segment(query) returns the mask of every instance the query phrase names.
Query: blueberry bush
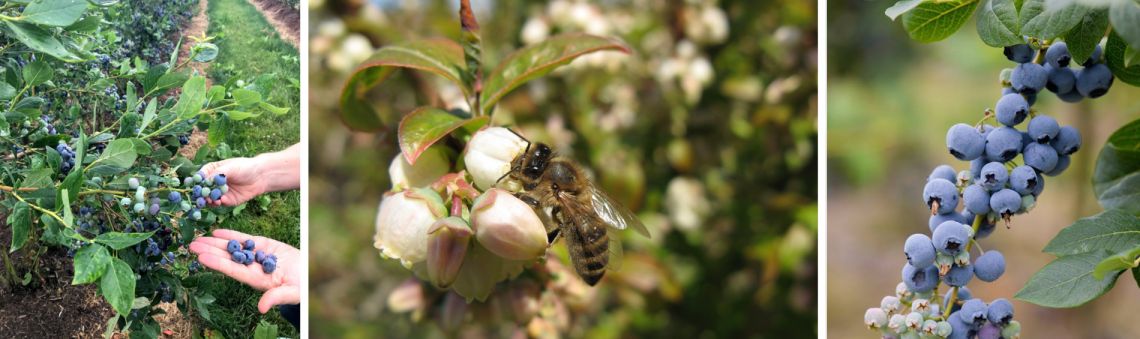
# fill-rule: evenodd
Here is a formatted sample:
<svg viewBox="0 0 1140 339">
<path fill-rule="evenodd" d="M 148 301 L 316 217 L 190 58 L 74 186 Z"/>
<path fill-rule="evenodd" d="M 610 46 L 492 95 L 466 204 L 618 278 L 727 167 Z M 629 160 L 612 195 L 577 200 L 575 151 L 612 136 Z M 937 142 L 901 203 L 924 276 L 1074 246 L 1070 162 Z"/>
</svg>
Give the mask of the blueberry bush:
<svg viewBox="0 0 1140 339">
<path fill-rule="evenodd" d="M 219 52 L 211 37 L 180 37 L 179 32 L 197 7 L 196 0 L 126 1 L 58 0 L 0 4 L 3 26 L 0 89 L 0 104 L 6 107 L 0 118 L 0 215 L 13 240 L 0 255 L 5 267 L 0 274 L 0 288 L 33 284 L 41 274 L 37 259 L 49 248 L 65 248 L 74 259 L 73 285 L 93 284 L 117 315 L 108 322 L 108 329 L 157 337 L 159 330 L 153 317 L 161 313 L 156 307 L 161 302 L 175 302 L 182 311 L 209 318 L 204 308 L 214 297 L 196 291 L 195 286 L 182 279 L 202 270 L 184 248 L 194 237 L 229 216 L 231 211 L 206 206 L 227 192 L 224 174 L 206 177 L 197 168 L 210 160 L 226 156 L 225 135 L 232 123 L 264 114 L 282 114 L 289 110 L 264 102 L 265 90 L 231 83 L 208 86 L 205 76 L 193 72 L 188 65 L 213 61 Z M 208 133 L 207 146 L 187 150 L 191 134 L 195 129 Z M 179 46 L 189 44 L 190 54 L 179 59 Z M 23 260 L 14 262 L 9 255 L 18 252 Z"/>
<path fill-rule="evenodd" d="M 1140 87 L 1132 61 L 1136 48 L 1140 48 L 1140 5 L 1129 0 L 1092 3 L 1031 1 L 989 1 L 901 1 L 886 11 L 887 17 L 900 20 L 910 36 L 917 41 L 930 42 L 946 39 L 959 29 L 976 12 L 977 31 L 983 43 L 1000 49 L 1013 66 L 1000 72 L 1000 94 L 992 109 L 981 110 L 981 115 L 950 127 L 945 134 L 946 149 L 953 158 L 968 163 L 957 169 L 949 164 L 936 167 L 928 176 L 921 197 L 930 213 L 928 228 L 907 238 L 902 247 L 906 260 L 901 269 L 901 283 L 876 306 L 866 309 L 863 323 L 886 338 L 1018 338 L 1023 330 L 1014 316 L 1013 304 L 1004 297 L 986 301 L 973 295 L 967 285 L 975 281 L 994 282 L 1006 272 L 1007 262 L 999 249 L 982 250 L 980 242 L 1004 226 L 1008 232 L 1024 231 L 1029 226 L 1018 223 L 1019 215 L 1030 213 L 1044 195 L 1047 179 L 1066 172 L 1083 141 L 1079 130 L 1034 107 L 1039 96 L 1051 94 L 1064 103 L 1075 103 L 1108 95 L 1116 80 Z M 1140 261 L 1140 240 L 1131 235 L 1140 230 L 1135 204 L 1138 188 L 1128 181 L 1138 168 L 1128 157 L 1136 135 L 1137 120 L 1114 132 L 1100 153 L 1092 180 L 1104 213 L 1075 221 L 1046 244 L 1043 251 L 1058 256 L 1028 281 L 1013 298 L 1048 307 L 1077 307 L 1094 299 L 1112 288 L 1119 274 L 1131 269 L 1135 275 Z"/>
</svg>

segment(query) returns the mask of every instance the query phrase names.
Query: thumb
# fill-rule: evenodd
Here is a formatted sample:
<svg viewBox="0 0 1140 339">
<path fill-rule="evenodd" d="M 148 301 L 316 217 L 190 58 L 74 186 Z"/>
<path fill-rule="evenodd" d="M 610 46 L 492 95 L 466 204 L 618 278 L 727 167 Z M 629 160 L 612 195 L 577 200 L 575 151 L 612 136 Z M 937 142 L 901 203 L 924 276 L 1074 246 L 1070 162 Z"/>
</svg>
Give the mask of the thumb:
<svg viewBox="0 0 1140 339">
<path fill-rule="evenodd" d="M 284 304 L 295 304 L 300 302 L 300 292 L 298 286 L 280 286 L 266 291 L 258 302 L 258 311 L 263 314 L 268 312 L 273 306 Z"/>
</svg>

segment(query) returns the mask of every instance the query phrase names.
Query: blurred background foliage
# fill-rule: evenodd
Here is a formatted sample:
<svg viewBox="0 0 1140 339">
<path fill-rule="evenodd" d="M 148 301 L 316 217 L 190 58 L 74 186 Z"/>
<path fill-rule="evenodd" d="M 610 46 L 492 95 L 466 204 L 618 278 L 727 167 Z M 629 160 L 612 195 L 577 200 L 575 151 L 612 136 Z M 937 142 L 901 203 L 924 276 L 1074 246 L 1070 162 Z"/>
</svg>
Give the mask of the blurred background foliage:
<svg viewBox="0 0 1140 339">
<path fill-rule="evenodd" d="M 377 133 L 353 133 L 340 123 L 336 99 L 349 71 L 380 46 L 415 38 L 459 36 L 458 1 L 310 1 L 310 249 L 310 321 L 313 337 L 537 336 L 552 337 L 814 337 L 816 324 L 817 134 L 815 2 L 802 0 L 754 1 L 472 1 L 482 30 L 486 68 L 490 70 L 511 51 L 555 34 L 575 31 L 622 38 L 635 53 L 596 52 L 517 90 L 500 102 L 492 124 L 515 127 L 532 140 L 547 142 L 592 170 L 599 185 L 640 215 L 653 234 L 651 239 L 624 234 L 625 263 L 593 289 L 572 281 L 536 287 L 529 278 L 500 284 L 487 302 L 467 305 L 459 297 L 443 295 L 416 279 L 395 260 L 383 260 L 371 243 L 377 206 L 389 184 L 386 169 L 398 151 L 395 128 Z M 374 107 L 389 126 L 421 104 L 455 108 L 464 102 L 458 89 L 429 74 L 400 71 L 374 91 Z"/>
<path fill-rule="evenodd" d="M 973 21 L 945 41 L 926 45 L 910 40 L 901 25 L 882 14 L 891 3 L 850 0 L 829 1 L 828 62 L 828 252 L 828 316 L 829 336 L 841 338 L 868 338 L 878 335 L 864 327 L 861 316 L 868 307 L 877 306 L 884 295 L 892 295 L 905 259 L 901 250 L 907 235 L 927 231 L 929 213 L 920 198 L 926 176 L 939 164 L 950 164 L 959 170 L 968 169 L 968 163 L 955 160 L 946 150 L 945 133 L 953 123 L 976 123 L 1000 96 L 999 71 L 1012 66 L 999 49 L 986 46 L 978 37 Z M 1058 177 L 1050 177 L 1034 211 L 1014 218 L 1011 230 L 1001 227 L 981 243 L 984 248 L 1001 250 L 1008 263 L 1005 275 L 995 283 L 973 282 L 969 286 L 974 296 L 987 300 L 1006 298 L 1014 302 L 1016 317 L 1021 323 L 1023 338 L 1133 338 L 1140 329 L 1131 312 L 1140 293 L 1136 288 L 1117 288 L 1090 303 L 1076 309 L 1051 309 L 1011 299 L 1034 273 L 1054 258 L 1040 251 L 1055 234 L 1079 218 L 1100 212 L 1090 184 L 1094 162 L 1110 133 L 1138 116 L 1140 90 L 1117 81 L 1107 96 L 1077 104 L 1066 104 L 1050 93 L 1041 94 L 1035 108 L 1056 118 L 1063 125 L 1073 125 L 1081 131 L 1084 143 L 1067 172 Z M 1121 278 L 1120 285 L 1134 284 L 1131 278 Z"/>
</svg>

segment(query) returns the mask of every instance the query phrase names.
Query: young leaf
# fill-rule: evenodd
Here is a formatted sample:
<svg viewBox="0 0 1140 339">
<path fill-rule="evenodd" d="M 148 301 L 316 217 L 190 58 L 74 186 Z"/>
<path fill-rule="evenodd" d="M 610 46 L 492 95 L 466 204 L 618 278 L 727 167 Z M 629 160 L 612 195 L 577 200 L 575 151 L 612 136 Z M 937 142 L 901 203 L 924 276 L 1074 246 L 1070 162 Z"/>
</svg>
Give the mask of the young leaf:
<svg viewBox="0 0 1140 339">
<path fill-rule="evenodd" d="M 412 41 L 384 47 L 360 64 L 353 72 L 342 91 L 340 99 L 342 120 L 351 129 L 365 131 L 374 131 L 384 127 L 379 118 L 363 98 L 364 94 L 384 80 L 398 67 L 420 70 L 437 74 L 457 85 L 466 96 L 470 96 L 471 90 L 465 85 L 461 75 L 465 70 L 462 47 L 452 41 L 444 39 L 429 39 Z"/>
<path fill-rule="evenodd" d="M 200 76 L 195 76 L 188 79 L 183 86 L 181 95 L 178 100 L 173 109 L 177 116 L 183 118 L 191 118 L 199 113 L 205 101 L 206 87 L 205 82 L 205 78 Z"/>
<path fill-rule="evenodd" d="M 988 45 L 994 47 L 1004 47 L 1023 43 L 1024 41 L 1020 34 L 1020 25 L 1018 19 L 1017 9 L 1013 0 L 985 0 L 977 14 L 977 30 L 982 41 Z"/>
<path fill-rule="evenodd" d="M 11 226 L 12 240 L 9 252 L 14 252 L 20 249 L 28 241 L 32 221 L 31 210 L 28 204 L 24 202 L 17 202 L 10 213 L 7 218 L 7 223 Z"/>
<path fill-rule="evenodd" d="M 1134 215 L 1140 214 L 1140 120 L 1134 120 L 1117 130 L 1111 135 L 1098 156 L 1093 176 L 1094 191 L 1100 204 L 1107 209 L 1119 209 Z M 1123 49 L 1123 44 L 1115 46 Z"/>
<path fill-rule="evenodd" d="M 533 79 L 542 76 L 582 55 L 598 51 L 613 50 L 625 53 L 631 53 L 629 47 L 619 40 L 583 34 L 566 34 L 553 37 L 536 44 L 528 46 L 507 57 L 487 78 L 481 100 L 484 113 L 490 113 L 496 103 L 512 90 Z"/>
<path fill-rule="evenodd" d="M 128 264 L 120 259 L 116 258 L 112 258 L 110 264 L 107 266 L 106 271 L 100 281 L 100 292 L 107 301 L 118 314 L 124 316 L 128 316 L 131 309 L 132 302 L 135 294 L 136 281 L 133 272 Z"/>
<path fill-rule="evenodd" d="M 41 59 L 27 64 L 27 66 L 22 69 L 25 83 L 28 86 L 37 86 L 52 79 L 54 72 L 49 64 Z"/>
<path fill-rule="evenodd" d="M 104 246 L 96 245 L 89 245 L 76 252 L 73 263 L 74 271 L 75 272 L 71 284 L 76 285 L 92 283 L 97 281 L 104 275 L 111 260 L 111 255 Z"/>
<path fill-rule="evenodd" d="M 97 243 L 105 245 L 115 250 L 122 250 L 146 240 L 152 236 L 155 232 L 142 233 L 131 233 L 111 232 L 98 235 L 94 240 Z"/>
<path fill-rule="evenodd" d="M 140 127 L 142 131 L 145 131 L 149 126 L 153 122 L 157 116 L 156 111 L 158 107 L 157 98 L 152 98 L 148 103 L 145 109 L 141 126 Z"/>
<path fill-rule="evenodd" d="M 1053 2 L 1046 0 L 1025 0 L 1021 7 L 1020 16 L 1021 34 L 1045 40 L 1053 39 L 1062 35 L 1069 31 L 1083 19 L 1089 8 L 1075 2 Z"/>
<path fill-rule="evenodd" d="M 1097 215 L 1080 219 L 1059 232 L 1046 246 L 1043 251 L 1054 255 L 1061 256 L 1089 252 L 1099 250 L 1106 250 L 1112 252 L 1118 252 L 1130 249 L 1140 244 L 1140 218 L 1120 210 L 1107 210 Z"/>
<path fill-rule="evenodd" d="M 470 119 L 465 119 L 438 108 L 430 107 L 422 107 L 410 113 L 402 119 L 398 131 L 398 137 L 401 151 L 410 164 L 414 164 L 419 155 L 429 147 L 459 127 L 471 123 L 485 122 L 487 117 L 481 117 Z"/>
<path fill-rule="evenodd" d="M 24 21 L 42 25 L 62 27 L 71 25 L 77 21 L 82 16 L 86 9 L 87 5 L 86 0 L 45 0 L 41 1 L 31 1 L 25 8 L 21 15 L 21 19 Z"/>
<path fill-rule="evenodd" d="M 1092 275 L 1095 266 L 1104 258 L 1109 256 L 1110 252 L 1101 250 L 1099 251 L 1065 256 L 1057 259 L 1046 265 L 1031 278 L 1022 289 L 1015 294 L 1015 298 L 1042 306 L 1058 308 L 1076 307 L 1100 296 L 1113 287 L 1121 271 L 1111 272 L 1102 279 L 1095 279 Z"/>
<path fill-rule="evenodd" d="M 1071 56 L 1074 63 L 1079 64 L 1083 64 L 1091 55 L 1107 31 L 1108 25 L 1108 16 L 1107 9 L 1091 9 L 1074 28 L 1067 33 L 1064 38 Z"/>
<path fill-rule="evenodd" d="M 903 15 L 903 25 L 912 39 L 922 42 L 933 42 L 945 39 L 960 29 L 969 18 L 978 4 L 978 0 L 955 0 L 938 2 L 928 1 L 923 2 L 910 11 Z"/>
<path fill-rule="evenodd" d="M 1140 255 L 1140 247 L 1137 247 L 1130 250 L 1118 253 L 1102 260 L 1094 269 L 1093 273 L 1093 277 L 1098 280 L 1102 279 L 1107 274 L 1113 272 L 1119 272 L 1136 267 L 1136 263 L 1135 261 L 1138 255 Z"/>
<path fill-rule="evenodd" d="M 1115 33 L 1119 35 L 1130 46 L 1135 49 L 1140 49 L 1140 3 L 1134 0 L 1120 0 L 1118 1 L 1113 1 L 1109 13 L 1109 18 Z"/>
<path fill-rule="evenodd" d="M 901 15 L 906 13 L 912 10 L 920 4 L 924 0 L 900 0 L 890 7 L 886 9 L 884 14 L 889 17 L 892 21 L 897 19 Z"/>
<path fill-rule="evenodd" d="M 108 176 L 120 173 L 131 167 L 134 163 L 137 157 L 137 152 L 133 141 L 138 139 L 117 139 L 109 142 L 102 154 L 88 166 L 88 173 L 94 176 Z"/>
</svg>

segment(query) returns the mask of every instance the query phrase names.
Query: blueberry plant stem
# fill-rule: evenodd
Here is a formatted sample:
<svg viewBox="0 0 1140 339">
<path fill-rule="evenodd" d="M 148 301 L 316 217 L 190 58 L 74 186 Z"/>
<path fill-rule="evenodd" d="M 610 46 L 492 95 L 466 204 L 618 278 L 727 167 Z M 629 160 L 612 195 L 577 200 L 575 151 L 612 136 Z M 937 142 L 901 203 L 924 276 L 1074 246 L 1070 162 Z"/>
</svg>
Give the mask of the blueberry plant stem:
<svg viewBox="0 0 1140 339">
<path fill-rule="evenodd" d="M 944 320 L 949 318 L 953 305 L 957 302 L 959 287 L 952 287 L 949 298 L 945 304 L 942 317 Z M 972 225 L 973 233 L 972 231 L 971 238 L 976 234 L 985 218 L 985 215 L 981 214 L 975 216 Z M 969 252 L 975 241 L 971 241 L 967 243 L 965 251 Z"/>
</svg>

